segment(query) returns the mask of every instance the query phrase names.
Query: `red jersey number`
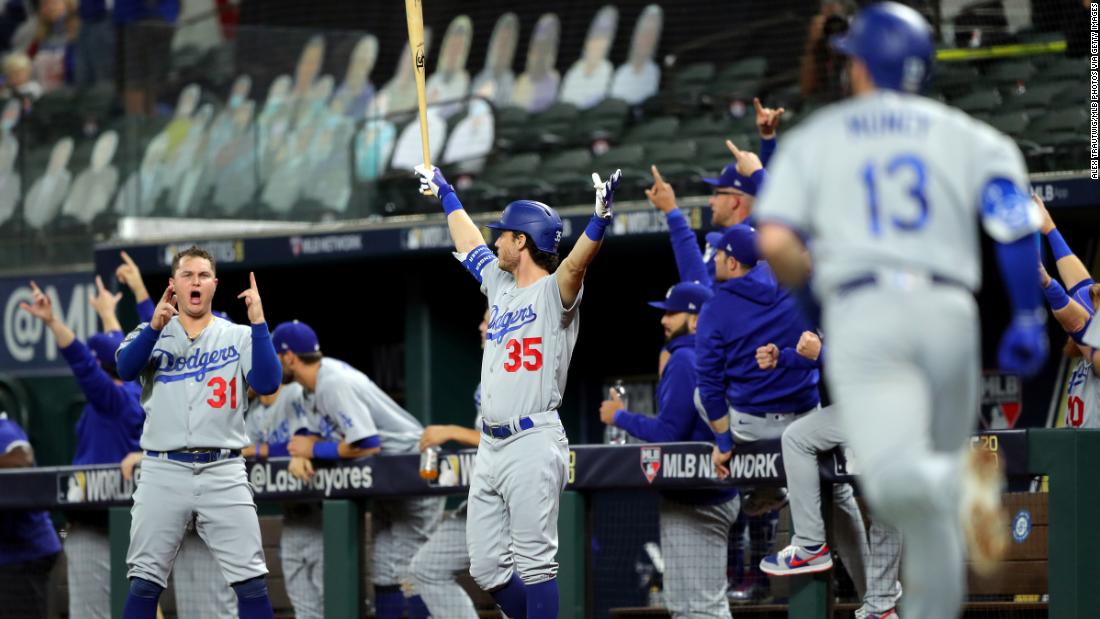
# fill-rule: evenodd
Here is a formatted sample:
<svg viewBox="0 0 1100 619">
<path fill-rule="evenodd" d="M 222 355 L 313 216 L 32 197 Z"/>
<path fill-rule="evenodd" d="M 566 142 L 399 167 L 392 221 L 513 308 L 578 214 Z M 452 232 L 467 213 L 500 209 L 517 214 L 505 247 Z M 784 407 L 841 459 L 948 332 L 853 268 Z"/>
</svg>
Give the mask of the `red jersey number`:
<svg viewBox="0 0 1100 619">
<path fill-rule="evenodd" d="M 1070 395 L 1067 401 L 1067 408 L 1066 425 L 1073 427 L 1081 427 L 1084 421 L 1084 402 L 1078 395 Z"/>
<path fill-rule="evenodd" d="M 540 336 L 533 338 L 525 338 L 521 341 L 514 339 L 507 342 L 506 347 L 508 354 L 508 359 L 503 367 L 506 372 L 514 373 L 522 369 L 530 371 L 536 371 L 542 368 L 543 360 L 542 354 L 538 347 L 541 346 L 542 340 Z"/>
<path fill-rule="evenodd" d="M 235 410 L 237 406 L 237 382 L 235 376 L 228 384 L 222 377 L 214 377 L 206 384 L 213 389 L 212 397 L 207 400 L 208 405 L 214 408 L 223 408 L 228 400 L 231 408 Z M 227 391 L 229 392 L 227 398 Z"/>
</svg>

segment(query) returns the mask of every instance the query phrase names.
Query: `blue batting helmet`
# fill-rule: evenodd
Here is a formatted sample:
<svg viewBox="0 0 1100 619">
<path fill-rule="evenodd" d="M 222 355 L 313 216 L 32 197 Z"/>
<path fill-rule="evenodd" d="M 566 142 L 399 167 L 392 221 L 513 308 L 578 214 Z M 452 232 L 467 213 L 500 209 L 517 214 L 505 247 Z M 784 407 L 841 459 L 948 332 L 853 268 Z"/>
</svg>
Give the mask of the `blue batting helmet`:
<svg viewBox="0 0 1100 619">
<path fill-rule="evenodd" d="M 560 216 L 551 208 L 543 203 L 531 200 L 516 200 L 507 205 L 502 214 L 500 221 L 489 224 L 488 228 L 504 231 L 523 232 L 539 250 L 550 254 L 557 255 L 563 229 L 563 225 Z"/>
<path fill-rule="evenodd" d="M 934 51 L 931 28 L 925 19 L 914 9 L 895 2 L 880 2 L 861 10 L 855 17 L 848 32 L 832 41 L 832 47 L 843 54 L 859 58 L 866 65 L 877 87 L 912 93 L 920 92 L 930 76 Z"/>
</svg>

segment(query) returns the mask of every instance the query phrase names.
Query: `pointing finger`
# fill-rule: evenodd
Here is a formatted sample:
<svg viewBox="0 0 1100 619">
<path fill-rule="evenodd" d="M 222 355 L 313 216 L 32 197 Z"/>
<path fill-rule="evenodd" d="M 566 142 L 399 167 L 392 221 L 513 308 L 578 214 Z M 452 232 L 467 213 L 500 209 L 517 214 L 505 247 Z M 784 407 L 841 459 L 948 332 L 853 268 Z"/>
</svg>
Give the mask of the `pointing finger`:
<svg viewBox="0 0 1100 619">
<path fill-rule="evenodd" d="M 664 181 L 656 165 L 654 163 L 651 167 L 651 172 L 654 178 L 656 184 L 663 184 Z"/>
<path fill-rule="evenodd" d="M 252 290 L 254 290 L 258 292 L 258 289 L 254 273 L 250 271 L 250 286 Z"/>
<path fill-rule="evenodd" d="M 37 294 L 41 294 L 41 291 L 35 282 L 32 280 L 30 283 L 31 288 L 33 293 Z"/>
<path fill-rule="evenodd" d="M 731 140 L 727 139 L 725 143 L 727 147 L 731 152 L 735 158 L 740 158 L 741 152 Z"/>
<path fill-rule="evenodd" d="M 761 114 L 764 110 L 764 109 L 758 97 L 754 97 L 753 100 L 754 107 L 757 114 Z"/>
</svg>

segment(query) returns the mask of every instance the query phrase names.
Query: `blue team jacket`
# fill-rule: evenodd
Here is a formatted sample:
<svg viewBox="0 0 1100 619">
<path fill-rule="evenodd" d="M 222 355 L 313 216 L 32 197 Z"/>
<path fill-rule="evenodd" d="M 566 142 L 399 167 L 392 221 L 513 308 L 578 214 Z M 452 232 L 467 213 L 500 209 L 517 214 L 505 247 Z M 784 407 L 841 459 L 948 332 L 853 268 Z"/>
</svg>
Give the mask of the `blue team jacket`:
<svg viewBox="0 0 1100 619">
<path fill-rule="evenodd" d="M 800 413 L 819 405 L 819 371 L 814 368 L 779 368 L 761 371 L 755 359 L 756 348 L 773 342 L 781 349 L 795 347 L 802 332 L 809 329 L 788 292 L 780 288 L 767 264 L 762 261 L 745 276 L 717 284 L 714 297 L 705 304 L 700 314 L 696 339 L 696 364 L 700 396 L 709 420 L 719 419 L 728 413 L 728 406 L 747 413 L 787 412 Z"/>
<path fill-rule="evenodd" d="M 623 410 L 617 412 L 614 421 L 616 425 L 635 437 L 649 442 L 703 441 L 711 443 L 714 439 L 713 432 L 694 407 L 693 398 L 696 381 L 695 358 L 695 335 L 682 335 L 669 342 L 666 348 L 671 354 L 657 386 L 658 414 L 655 418 Z M 664 493 L 667 498 L 683 502 L 701 504 L 717 504 L 731 499 L 737 495 L 737 490 L 733 488 L 728 490 L 712 491 L 708 490 L 668 492 Z"/>
<path fill-rule="evenodd" d="M 73 465 L 119 463 L 129 453 L 140 449 L 139 442 L 145 418 L 145 413 L 140 403 L 141 387 L 137 382 L 127 382 L 119 385 L 104 371 L 86 346 L 78 339 L 67 347 L 61 349 L 62 356 L 66 359 L 87 401 L 81 416 L 76 425 L 76 453 L 72 461 Z"/>
<path fill-rule="evenodd" d="M 61 551 L 60 541 L 46 510 L 0 510 L 0 566 L 7 566 L 47 557 Z M 20 445 L 29 446 L 28 438 L 19 425 L 0 412 L 0 453 L 6 453 Z"/>
</svg>

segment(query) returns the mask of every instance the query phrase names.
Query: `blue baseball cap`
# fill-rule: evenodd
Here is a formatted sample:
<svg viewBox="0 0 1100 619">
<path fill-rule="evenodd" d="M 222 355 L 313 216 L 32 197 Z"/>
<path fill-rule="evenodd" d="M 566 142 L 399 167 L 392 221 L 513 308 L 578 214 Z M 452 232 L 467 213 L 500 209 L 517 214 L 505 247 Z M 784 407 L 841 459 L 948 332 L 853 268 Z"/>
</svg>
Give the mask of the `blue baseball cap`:
<svg viewBox="0 0 1100 619">
<path fill-rule="evenodd" d="M 757 184 L 752 178 L 741 175 L 736 168 L 736 163 L 731 163 L 723 168 L 722 172 L 718 178 L 703 178 L 703 182 L 716 187 L 731 188 L 735 189 L 751 196 L 755 196 L 758 190 Z"/>
<path fill-rule="evenodd" d="M 277 353 L 288 352 L 299 354 L 320 352 L 319 342 L 315 331 L 308 325 L 297 320 L 285 322 L 277 326 L 272 333 L 272 341 Z"/>
<path fill-rule="evenodd" d="M 91 353 L 100 363 L 103 367 L 113 370 L 116 368 L 116 361 L 115 354 L 124 338 L 122 331 L 110 331 L 103 333 L 96 333 L 89 337 L 87 341 L 87 345 Z"/>
<path fill-rule="evenodd" d="M 665 300 L 649 302 L 650 306 L 670 312 L 687 312 L 695 314 L 699 313 L 703 304 L 713 296 L 712 291 L 707 287 L 697 282 L 682 282 L 674 285 L 667 290 Z"/>
<path fill-rule="evenodd" d="M 754 228 L 745 224 L 736 224 L 725 231 L 715 246 L 717 250 L 723 251 L 734 258 L 740 263 L 753 267 L 759 260 L 759 256 L 756 244 L 756 232 Z"/>
</svg>

